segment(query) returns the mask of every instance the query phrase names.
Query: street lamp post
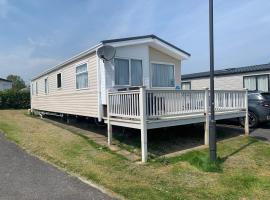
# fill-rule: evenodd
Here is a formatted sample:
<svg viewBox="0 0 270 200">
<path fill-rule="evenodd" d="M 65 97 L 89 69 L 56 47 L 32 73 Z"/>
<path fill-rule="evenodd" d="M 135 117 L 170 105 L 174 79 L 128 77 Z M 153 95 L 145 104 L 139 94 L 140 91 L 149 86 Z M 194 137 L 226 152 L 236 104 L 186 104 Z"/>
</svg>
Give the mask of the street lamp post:
<svg viewBox="0 0 270 200">
<path fill-rule="evenodd" d="M 217 156 L 216 153 L 216 129 L 215 112 L 214 93 L 214 43 L 213 24 L 213 0 L 209 0 L 209 34 L 210 54 L 210 114 L 209 133 L 209 143 L 210 159 L 211 161 L 215 161 Z"/>
</svg>

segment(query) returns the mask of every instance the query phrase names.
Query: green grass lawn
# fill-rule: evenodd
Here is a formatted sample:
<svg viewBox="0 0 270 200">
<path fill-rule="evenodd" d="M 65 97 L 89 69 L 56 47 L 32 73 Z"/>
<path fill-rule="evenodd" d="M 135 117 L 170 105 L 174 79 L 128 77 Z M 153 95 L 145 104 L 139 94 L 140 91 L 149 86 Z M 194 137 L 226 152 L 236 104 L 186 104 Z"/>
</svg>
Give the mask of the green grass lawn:
<svg viewBox="0 0 270 200">
<path fill-rule="evenodd" d="M 151 160 L 148 164 L 144 165 L 133 163 L 103 147 L 96 144 L 87 138 L 71 132 L 36 118 L 25 115 L 26 111 L 2 110 L 0 113 L 0 129 L 6 133 L 6 137 L 28 151 L 61 167 L 69 171 L 84 177 L 113 191 L 123 196 L 128 199 L 237 199 L 270 199 L 270 145 L 268 143 L 245 137 L 239 137 L 218 143 L 218 153 L 219 159 L 217 165 L 212 165 L 208 163 L 207 150 L 201 150 L 190 152 L 181 156 L 172 158 Z"/>
</svg>

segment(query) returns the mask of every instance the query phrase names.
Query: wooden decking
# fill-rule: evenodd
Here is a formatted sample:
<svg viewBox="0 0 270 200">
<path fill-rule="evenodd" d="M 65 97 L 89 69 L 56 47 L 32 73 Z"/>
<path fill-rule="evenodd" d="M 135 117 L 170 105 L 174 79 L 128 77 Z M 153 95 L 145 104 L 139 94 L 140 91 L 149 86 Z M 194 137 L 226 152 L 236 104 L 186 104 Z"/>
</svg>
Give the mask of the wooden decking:
<svg viewBox="0 0 270 200">
<path fill-rule="evenodd" d="M 107 117 L 103 119 L 108 125 L 108 144 L 111 145 L 112 129 L 112 125 L 141 129 L 142 161 L 143 162 L 147 162 L 147 130 L 157 128 L 174 126 L 205 122 L 205 144 L 208 145 L 209 123 L 209 93 L 208 89 L 202 90 L 162 90 L 146 89 L 142 87 L 138 90 L 115 92 L 108 92 L 107 97 Z M 215 92 L 215 108 L 216 120 L 240 117 L 247 117 L 247 91 L 245 90 L 239 91 L 219 90 Z M 246 133 L 248 133 L 248 125 L 246 122 Z"/>
</svg>

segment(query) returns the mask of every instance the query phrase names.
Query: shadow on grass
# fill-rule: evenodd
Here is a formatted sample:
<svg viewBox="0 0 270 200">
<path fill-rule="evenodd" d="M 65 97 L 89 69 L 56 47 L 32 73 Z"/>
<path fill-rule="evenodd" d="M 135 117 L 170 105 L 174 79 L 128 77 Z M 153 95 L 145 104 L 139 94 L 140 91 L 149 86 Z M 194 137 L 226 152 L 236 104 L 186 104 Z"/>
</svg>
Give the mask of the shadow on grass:
<svg viewBox="0 0 270 200">
<path fill-rule="evenodd" d="M 224 162 L 230 157 L 238 153 L 246 148 L 251 145 L 257 142 L 258 142 L 258 140 L 254 138 L 249 138 L 249 142 L 241 147 L 234 151 L 228 155 L 222 158 L 221 159 L 222 164 Z"/>
<path fill-rule="evenodd" d="M 203 124 L 196 124 L 192 125 L 188 125 L 148 130 L 148 146 L 149 158 L 152 159 L 163 156 L 167 154 L 188 149 L 195 147 L 200 146 L 204 144 L 204 129 Z M 80 117 L 75 118 L 70 117 L 70 122 L 68 123 L 60 118 L 51 116 L 47 118 L 54 121 L 64 125 L 62 127 L 67 129 L 65 125 L 68 125 L 68 130 L 75 132 L 77 131 L 72 131 L 73 126 L 74 127 L 81 129 L 83 133 L 79 135 L 85 139 L 89 138 L 85 134 L 91 134 L 91 132 L 99 135 L 106 136 L 107 129 L 105 124 L 98 124 L 94 119 L 90 118 L 86 118 Z M 128 128 L 119 127 L 113 126 L 113 138 L 121 148 L 125 149 L 140 155 L 141 139 L 140 134 L 140 130 Z M 222 140 L 233 137 L 243 134 L 243 129 L 238 126 L 234 126 L 219 124 L 217 124 L 217 140 Z M 201 163 L 205 163 L 208 159 L 204 156 L 202 156 L 203 161 L 202 161 L 194 157 L 194 162 Z"/>
<path fill-rule="evenodd" d="M 153 159 L 152 162 L 154 164 L 158 164 L 165 165 L 177 163 L 177 162 L 182 161 L 188 162 L 191 165 L 202 171 L 207 172 L 219 172 L 219 173 L 223 172 L 223 168 L 222 164 L 230 157 L 238 153 L 254 143 L 258 142 L 259 141 L 253 138 L 250 138 L 248 143 L 242 146 L 228 155 L 224 157 L 218 157 L 216 161 L 214 162 L 210 161 L 209 154 L 209 149 L 191 151 L 179 156 L 170 158 L 160 157 L 162 158 Z"/>
</svg>

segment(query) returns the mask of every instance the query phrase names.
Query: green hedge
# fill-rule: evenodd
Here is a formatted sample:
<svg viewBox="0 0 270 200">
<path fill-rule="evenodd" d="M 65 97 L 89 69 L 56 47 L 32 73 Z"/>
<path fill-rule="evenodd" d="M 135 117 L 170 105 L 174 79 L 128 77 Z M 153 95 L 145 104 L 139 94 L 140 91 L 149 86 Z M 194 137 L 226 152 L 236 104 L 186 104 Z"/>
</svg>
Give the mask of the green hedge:
<svg viewBox="0 0 270 200">
<path fill-rule="evenodd" d="M 19 91 L 11 90 L 7 90 L 5 91 L 1 91 L 0 94 L 0 109 L 23 109 L 30 108 L 30 92 L 28 91 Z"/>
</svg>

